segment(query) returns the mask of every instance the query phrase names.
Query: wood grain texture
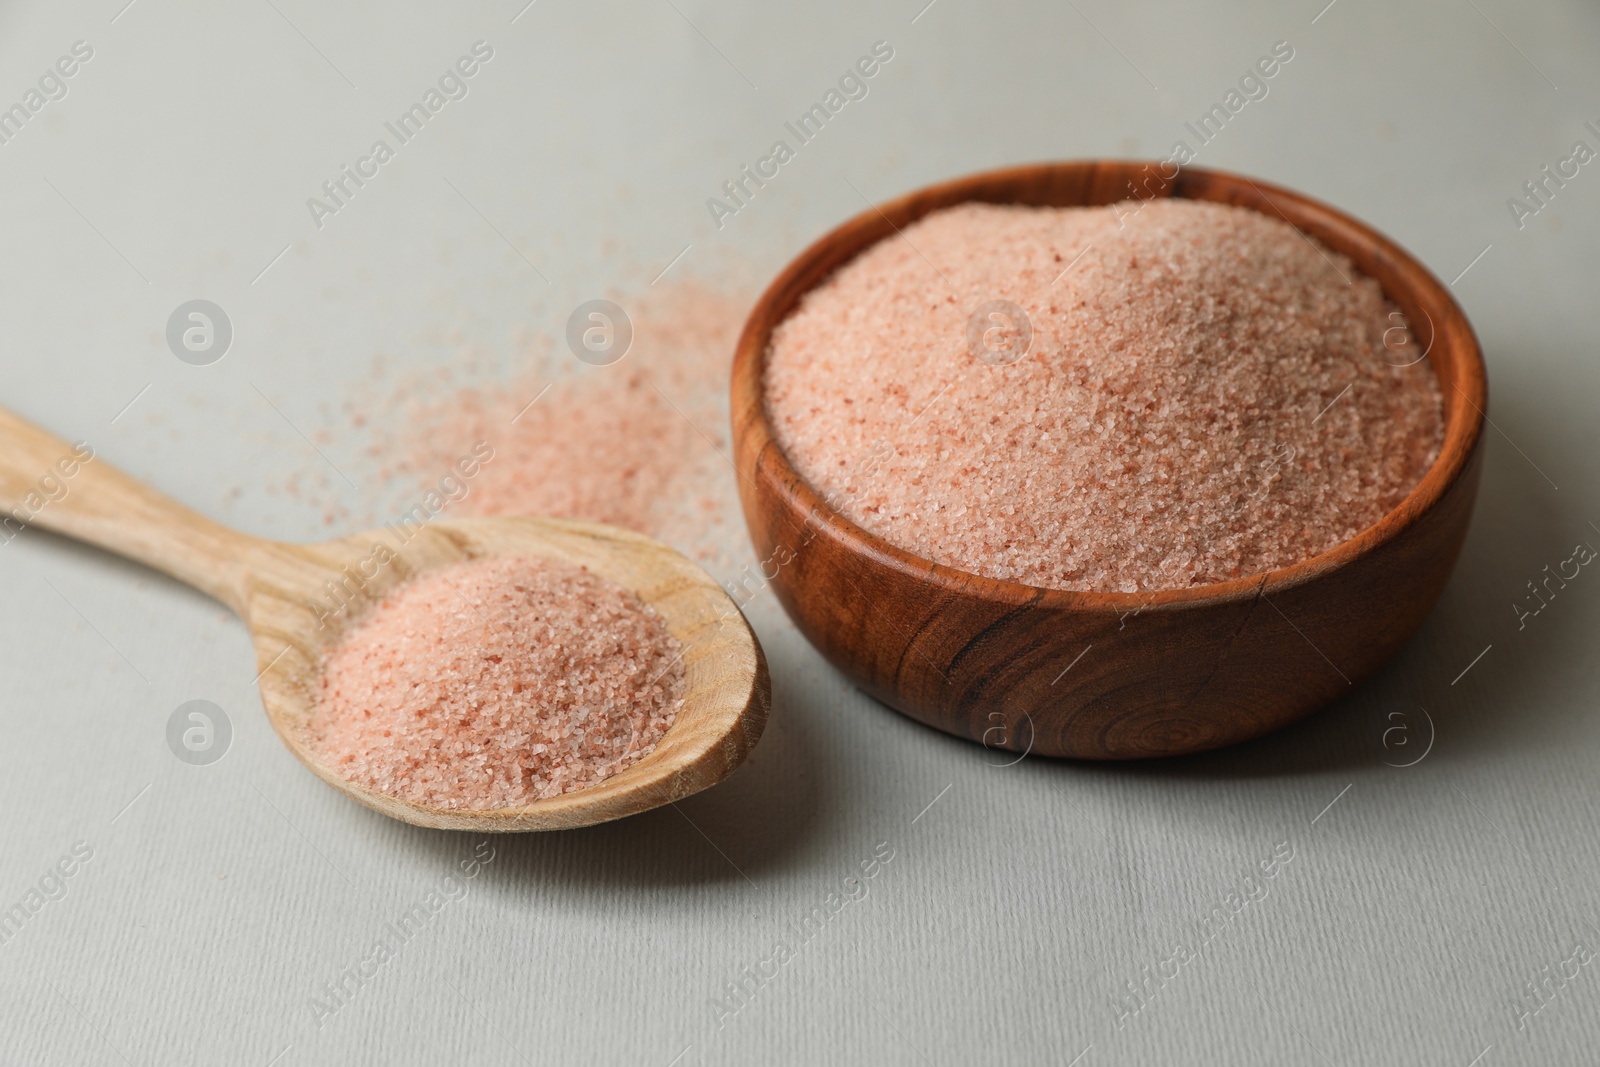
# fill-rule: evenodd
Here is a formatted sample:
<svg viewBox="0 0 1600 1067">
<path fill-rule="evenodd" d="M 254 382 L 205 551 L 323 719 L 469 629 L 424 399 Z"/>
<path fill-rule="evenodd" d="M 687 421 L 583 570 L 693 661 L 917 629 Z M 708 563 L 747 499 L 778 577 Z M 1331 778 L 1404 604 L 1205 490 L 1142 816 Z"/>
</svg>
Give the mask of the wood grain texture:
<svg viewBox="0 0 1600 1067">
<path fill-rule="evenodd" d="M 72 463 L 73 447 L 0 408 L 0 517 L 12 512 L 12 530 L 31 524 L 89 542 L 156 568 L 217 598 L 235 611 L 251 629 L 264 708 L 282 741 L 320 778 L 374 810 L 417 825 L 488 833 L 560 829 L 603 822 L 663 805 L 718 783 L 742 762 L 762 734 L 770 704 L 770 682 L 762 649 L 736 605 L 710 575 L 671 548 L 643 535 L 604 525 L 533 517 L 476 519 L 387 527 L 316 545 L 293 545 L 253 538 L 214 523 L 140 484 L 98 458 Z M 595 786 L 511 810 L 451 811 L 415 804 L 357 786 L 317 762 L 308 734 L 324 654 L 370 606 L 417 573 L 461 561 L 499 555 L 539 556 L 581 566 L 633 592 L 655 609 L 685 650 L 686 700 L 664 738 L 648 756 Z M 52 469 L 67 490 L 37 509 L 28 498 Z M 66 457 L 74 471 L 68 478 L 57 465 Z"/>
<path fill-rule="evenodd" d="M 1132 759 L 1189 753 L 1237 743 L 1283 727 L 1324 706 L 1389 660 L 1415 631 L 1442 591 L 1465 537 L 1478 484 L 1487 383 L 1479 346 L 1465 317 L 1441 282 L 1398 246 L 1358 221 L 1300 194 L 1241 176 L 1189 168 L 1165 180 L 1157 164 L 1113 161 L 1045 164 L 986 173 L 933 186 L 864 212 L 815 242 L 774 281 L 754 307 L 738 344 L 732 378 L 732 413 L 743 509 L 760 560 L 774 560 L 772 585 L 794 622 L 826 657 L 876 698 L 930 726 L 998 748 L 1086 759 Z M 1061 206 L 1106 204 L 1134 197 L 1186 197 L 1230 203 L 1283 219 L 1345 255 L 1379 284 L 1405 315 L 1441 382 L 1446 429 L 1441 455 L 1419 485 L 1386 517 L 1346 543 L 1301 564 L 1223 583 L 1142 594 L 1067 592 L 990 579 L 920 559 L 865 532 L 832 510 L 798 475 L 774 440 L 762 400 L 762 374 L 771 332 L 805 293 L 862 251 L 931 211 L 966 201 Z"/>
</svg>

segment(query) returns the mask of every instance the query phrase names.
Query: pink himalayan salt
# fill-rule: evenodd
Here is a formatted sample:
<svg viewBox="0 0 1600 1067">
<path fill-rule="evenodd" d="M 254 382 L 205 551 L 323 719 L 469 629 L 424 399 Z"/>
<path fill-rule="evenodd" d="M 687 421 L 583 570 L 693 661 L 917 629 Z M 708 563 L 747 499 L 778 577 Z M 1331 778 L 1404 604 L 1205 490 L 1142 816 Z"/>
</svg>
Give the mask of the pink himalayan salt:
<svg viewBox="0 0 1600 1067">
<path fill-rule="evenodd" d="M 438 384 L 420 388 L 409 382 L 389 408 L 404 406 L 409 440 L 379 442 L 374 454 L 401 457 L 392 473 L 429 485 L 475 441 L 487 441 L 496 456 L 471 483 L 469 494 L 442 517 L 534 514 L 610 523 L 647 533 L 707 561 L 726 555 L 727 533 L 739 508 L 728 464 L 728 376 L 733 348 L 748 307 L 748 299 L 699 282 L 665 282 L 642 293 L 616 294 L 635 324 L 633 345 L 623 361 L 604 367 L 581 366 L 562 342 L 536 342 L 526 354 L 538 368 L 509 385 L 448 390 L 440 400 Z"/>
<path fill-rule="evenodd" d="M 685 681 L 681 649 L 658 615 L 634 594 L 578 568 L 536 558 L 496 558 L 465 562 L 421 575 L 389 595 L 327 657 L 311 731 L 318 756 L 353 782 L 407 800 L 440 808 L 482 810 L 519 806 L 598 783 L 654 750 L 682 705 Z"/>
<path fill-rule="evenodd" d="M 1216 582 L 1290 565 L 1332 548 L 1379 520 L 1415 486 L 1438 454 L 1443 432 L 1439 384 L 1417 348 L 1375 281 L 1283 222 L 1246 209 L 1194 201 L 1168 200 L 1083 210 L 968 204 L 934 213 L 866 251 L 813 291 L 773 333 L 764 396 L 780 444 L 803 477 L 859 526 L 921 557 L 979 574 L 1046 588 L 1131 592 Z M 968 349 L 968 319 L 978 305 L 999 298 L 1022 305 L 1032 324 L 1028 355 L 1006 366 L 981 361 Z"/>
</svg>

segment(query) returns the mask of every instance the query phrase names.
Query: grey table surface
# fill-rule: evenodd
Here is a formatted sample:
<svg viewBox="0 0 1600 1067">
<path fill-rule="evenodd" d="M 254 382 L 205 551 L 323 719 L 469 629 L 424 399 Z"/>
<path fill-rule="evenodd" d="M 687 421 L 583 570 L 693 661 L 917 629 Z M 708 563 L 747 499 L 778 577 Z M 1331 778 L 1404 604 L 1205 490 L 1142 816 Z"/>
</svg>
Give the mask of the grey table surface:
<svg viewBox="0 0 1600 1067">
<path fill-rule="evenodd" d="M 0 146 L 3 402 L 191 505 L 254 533 L 291 539 L 326 537 L 325 510 L 360 503 L 379 462 L 338 430 L 377 353 L 418 368 L 449 360 L 463 336 L 492 353 L 528 329 L 556 334 L 575 303 L 670 264 L 689 271 L 731 255 L 768 277 L 815 235 L 875 200 L 963 172 L 1054 157 L 1161 156 L 1279 40 L 1295 56 L 1197 157 L 1332 201 L 1395 237 L 1455 287 L 1490 361 L 1493 425 L 1476 519 L 1456 574 L 1433 615 L 1395 663 L 1304 725 L 1242 748 L 1153 766 L 1103 766 L 1008 758 L 914 725 L 858 693 L 808 646 L 767 595 L 749 609 L 770 658 L 777 701 L 766 738 L 733 780 L 671 808 L 587 831 L 491 840 L 407 828 L 350 803 L 303 772 L 259 714 L 246 631 L 215 604 L 163 577 L 31 529 L 0 549 L 0 908 L 23 908 L 0 947 L 0 1063 L 619 1063 L 1594 1063 L 1600 1027 L 1600 858 L 1595 827 L 1600 580 L 1585 573 L 1519 623 L 1528 583 L 1600 535 L 1594 276 L 1600 261 L 1600 166 L 1583 166 L 1536 204 L 1522 188 L 1584 143 L 1600 149 L 1599 9 L 1583 2 L 1304 0 L 1284 4 L 875 2 L 771 6 L 688 0 L 353 4 L 76 0 L 0 7 L 0 97 L 31 112 Z M 895 53 L 859 100 L 735 218 L 714 226 L 704 201 L 878 40 Z M 457 102 L 321 227 L 305 202 L 476 41 L 494 50 Z M 173 358 L 163 332 L 174 308 L 199 297 L 223 307 L 235 333 L 226 358 L 203 368 Z M 174 708 L 196 698 L 223 707 L 233 728 L 225 758 L 203 767 L 175 759 L 165 733 Z M 430 893 L 442 907 L 336 1003 L 326 991 Z M 350 480 L 296 498 L 271 488 L 318 459 L 302 430 Z M 1372 723 L 1398 708 L 1403 732 L 1375 745 Z M 802 918 L 820 906 L 828 918 L 802 942 Z"/>
</svg>

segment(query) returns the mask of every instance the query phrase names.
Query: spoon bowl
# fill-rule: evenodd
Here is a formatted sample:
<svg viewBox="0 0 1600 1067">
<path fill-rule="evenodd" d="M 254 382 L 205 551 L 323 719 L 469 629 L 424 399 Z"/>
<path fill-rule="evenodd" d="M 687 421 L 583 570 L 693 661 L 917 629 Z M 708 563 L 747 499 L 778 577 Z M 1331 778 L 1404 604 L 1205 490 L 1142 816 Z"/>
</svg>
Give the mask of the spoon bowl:
<svg viewBox="0 0 1600 1067">
<path fill-rule="evenodd" d="M 479 832 L 512 832 L 563 829 L 603 822 L 667 804 L 718 783 L 741 763 L 762 733 L 770 703 L 770 681 L 761 647 L 735 604 L 711 576 L 670 547 L 640 534 L 600 524 L 532 517 L 470 519 L 389 526 L 318 544 L 289 544 L 255 538 L 208 520 L 93 457 L 87 446 L 67 444 L 0 408 L 0 518 L 10 531 L 34 524 L 137 560 L 205 592 L 231 608 L 251 630 L 262 700 L 269 720 L 287 748 L 318 777 L 370 808 L 414 825 Z M 325 656 L 382 597 L 421 573 L 467 560 L 499 556 L 539 557 L 575 565 L 633 592 L 656 611 L 684 650 L 685 698 L 668 732 L 648 755 L 596 785 L 513 808 L 482 810 L 446 809 L 417 804 L 352 783 L 319 761 L 309 735 Z M 40 493 L 41 478 L 64 490 Z"/>
</svg>

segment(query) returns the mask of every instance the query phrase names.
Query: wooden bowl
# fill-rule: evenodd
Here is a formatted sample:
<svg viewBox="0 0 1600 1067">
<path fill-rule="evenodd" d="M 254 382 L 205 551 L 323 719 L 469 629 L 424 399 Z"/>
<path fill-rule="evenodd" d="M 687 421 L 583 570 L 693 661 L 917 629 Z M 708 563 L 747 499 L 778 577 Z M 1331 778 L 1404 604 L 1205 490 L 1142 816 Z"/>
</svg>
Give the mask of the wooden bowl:
<svg viewBox="0 0 1600 1067">
<path fill-rule="evenodd" d="M 1337 698 L 1392 657 L 1413 634 L 1441 592 L 1465 538 L 1481 469 L 1480 435 L 1487 401 L 1485 368 L 1472 329 L 1445 287 L 1410 255 L 1363 223 L 1305 196 L 1241 176 L 1188 168 L 1165 180 L 1159 164 L 1114 161 L 1044 164 L 990 172 L 936 185 L 862 213 L 815 242 L 781 273 L 756 303 L 738 344 L 732 377 L 732 416 L 743 509 L 764 573 L 790 616 L 821 653 L 873 696 L 926 725 L 997 748 L 1075 758 L 1130 759 L 1190 753 L 1241 742 L 1286 726 Z M 986 578 L 920 558 L 866 532 L 835 512 L 797 473 L 772 436 L 762 397 L 762 375 L 771 332 L 796 306 L 801 296 L 868 247 L 930 212 L 964 201 L 1060 206 L 1109 204 L 1135 195 L 1183 197 L 1234 204 L 1284 219 L 1354 261 L 1402 311 L 1441 381 L 1446 436 L 1439 457 L 1419 485 L 1379 522 L 1329 552 L 1292 566 L 1221 583 L 1138 594 L 1061 591 Z"/>
</svg>

